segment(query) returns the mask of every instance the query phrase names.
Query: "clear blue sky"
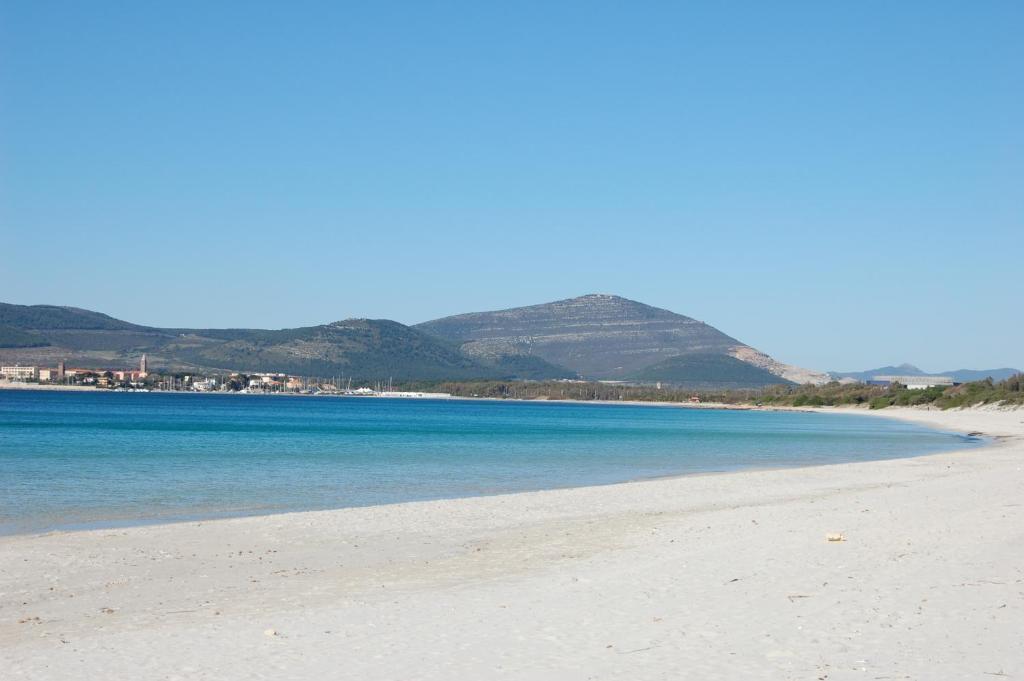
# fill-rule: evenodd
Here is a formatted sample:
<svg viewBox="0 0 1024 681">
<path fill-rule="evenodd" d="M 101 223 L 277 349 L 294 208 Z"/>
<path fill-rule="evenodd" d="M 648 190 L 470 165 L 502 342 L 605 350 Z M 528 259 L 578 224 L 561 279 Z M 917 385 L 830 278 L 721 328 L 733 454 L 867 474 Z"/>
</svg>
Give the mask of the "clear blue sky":
<svg viewBox="0 0 1024 681">
<path fill-rule="evenodd" d="M 69 304 L 153 325 L 285 327 L 366 315 L 413 323 L 448 314 L 543 302 L 591 292 L 615 293 L 696 317 L 785 361 L 822 369 L 859 369 L 908 359 L 930 370 L 1024 364 L 1024 2 L 630 2 L 626 3 L 52 2 L 9 2 L 0 9 L 0 301 Z"/>
</svg>

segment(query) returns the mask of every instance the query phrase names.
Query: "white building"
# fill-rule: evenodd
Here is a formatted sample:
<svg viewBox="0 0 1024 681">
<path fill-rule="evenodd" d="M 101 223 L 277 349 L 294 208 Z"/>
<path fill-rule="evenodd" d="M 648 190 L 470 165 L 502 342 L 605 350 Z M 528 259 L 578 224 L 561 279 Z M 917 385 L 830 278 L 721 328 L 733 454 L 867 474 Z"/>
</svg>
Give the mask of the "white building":
<svg viewBox="0 0 1024 681">
<path fill-rule="evenodd" d="M 209 378 L 202 380 L 194 380 L 192 383 L 192 390 L 202 392 L 215 390 L 217 386 L 217 382 L 215 378 Z"/>
<path fill-rule="evenodd" d="M 6 366 L 0 367 L 0 374 L 11 380 L 28 380 L 36 377 L 36 367 L 32 366 Z"/>
<path fill-rule="evenodd" d="M 906 386 L 909 389 L 924 389 L 937 386 L 948 387 L 953 386 L 954 382 L 952 378 L 947 376 L 911 376 L 879 375 L 873 377 L 872 383 L 888 385 L 894 383 Z"/>
</svg>

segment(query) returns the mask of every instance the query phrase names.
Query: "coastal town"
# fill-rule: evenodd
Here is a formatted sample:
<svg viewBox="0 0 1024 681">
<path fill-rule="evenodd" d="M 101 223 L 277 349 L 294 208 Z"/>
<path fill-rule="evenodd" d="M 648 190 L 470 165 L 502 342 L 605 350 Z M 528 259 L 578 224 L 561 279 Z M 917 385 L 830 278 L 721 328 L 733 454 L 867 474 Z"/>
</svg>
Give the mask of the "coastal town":
<svg viewBox="0 0 1024 681">
<path fill-rule="evenodd" d="M 370 397 L 450 398 L 449 393 L 394 390 L 391 379 L 353 387 L 353 379 L 343 377 L 314 377 L 262 372 L 251 373 L 231 372 L 211 374 L 150 370 L 147 356 L 143 353 L 137 368 L 68 367 L 63 360 L 53 367 L 22 365 L 0 366 L 0 379 L 12 387 L 89 388 L 125 392 L 190 392 L 211 393 L 334 395 Z"/>
</svg>

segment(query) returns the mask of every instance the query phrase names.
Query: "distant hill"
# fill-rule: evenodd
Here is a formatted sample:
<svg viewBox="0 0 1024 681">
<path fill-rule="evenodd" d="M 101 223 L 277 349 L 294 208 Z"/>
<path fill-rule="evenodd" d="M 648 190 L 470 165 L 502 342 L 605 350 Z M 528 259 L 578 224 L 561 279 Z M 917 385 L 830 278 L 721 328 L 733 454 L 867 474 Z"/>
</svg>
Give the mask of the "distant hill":
<svg viewBox="0 0 1024 681">
<path fill-rule="evenodd" d="M 47 305 L 37 305 L 29 306 L 0 303 L 0 326 L 24 329 L 45 330 L 138 330 L 146 328 L 119 320 L 104 314 L 76 308 Z"/>
<path fill-rule="evenodd" d="M 887 366 L 865 371 L 855 372 L 830 372 L 830 376 L 838 380 L 845 378 L 865 382 L 878 375 L 890 375 L 913 376 L 929 375 L 948 376 L 958 383 L 963 383 L 980 380 L 991 377 L 995 381 L 1000 381 L 1022 372 L 1018 369 L 1010 368 L 986 369 L 982 370 L 962 369 L 934 372 L 926 372 L 914 365 L 907 363 L 896 366 Z"/>
<path fill-rule="evenodd" d="M 674 356 L 640 370 L 636 376 L 639 380 L 649 382 L 661 382 L 695 388 L 705 387 L 723 389 L 759 388 L 768 385 L 789 384 L 790 382 L 766 370 L 743 361 L 729 355 L 717 354 L 694 353 Z"/>
<path fill-rule="evenodd" d="M 293 374 L 319 376 L 343 375 L 365 380 L 395 378 L 399 380 L 423 380 L 460 379 L 501 376 L 501 372 L 473 361 L 452 346 L 441 343 L 424 333 L 391 320 L 350 319 L 325 325 L 276 331 L 235 331 L 224 334 L 184 333 L 164 347 L 164 351 L 177 358 L 199 366 L 241 370 L 249 372 L 283 372 Z"/>
<path fill-rule="evenodd" d="M 55 365 L 58 361 L 98 368 L 134 367 L 144 352 L 150 357 L 150 366 L 189 371 L 283 372 L 302 375 L 351 377 L 358 380 L 380 380 L 503 379 L 564 376 L 566 371 L 538 362 L 480 362 L 463 354 L 458 347 L 417 330 L 390 320 L 353 319 L 312 327 L 278 330 L 240 329 L 163 329 L 132 324 L 95 312 L 56 306 L 24 306 L 0 304 L 0 359 L 5 363 Z"/>
<path fill-rule="evenodd" d="M 1011 368 L 999 368 L 997 369 L 977 370 L 965 369 L 961 369 L 945 372 L 941 372 L 940 375 L 947 375 L 953 377 L 954 381 L 960 383 L 964 383 L 992 378 L 994 381 L 999 382 L 1017 374 L 1024 373 L 1022 370 Z"/>
<path fill-rule="evenodd" d="M 592 294 L 545 304 L 497 311 L 463 314 L 422 323 L 417 328 L 448 341 L 460 343 L 464 353 L 476 358 L 523 356 L 539 357 L 555 365 L 565 367 L 589 378 L 616 380 L 668 380 L 667 374 L 680 371 L 683 364 L 661 364 L 667 360 L 683 355 L 694 355 L 685 365 L 688 372 L 698 372 L 695 363 L 710 362 L 712 357 L 730 357 L 766 372 L 774 377 L 800 382 L 828 380 L 826 375 L 782 364 L 705 323 L 686 316 L 613 295 Z M 709 376 L 726 362 L 707 365 Z M 658 376 L 658 370 L 665 370 L 666 376 Z"/>
<path fill-rule="evenodd" d="M 88 310 L 48 305 L 29 306 L 0 304 L 0 362 L 53 366 L 62 359 L 72 366 L 119 368 L 135 366 L 144 352 L 151 367 L 190 372 L 277 372 L 310 376 L 342 376 L 364 381 L 386 380 L 411 381 L 490 379 L 499 380 L 535 380 L 590 378 L 712 387 L 754 387 L 787 382 L 823 382 L 828 376 L 786 365 L 698 320 L 616 296 L 596 294 L 534 306 L 450 317 L 412 327 L 383 319 L 350 319 L 323 325 L 281 330 L 169 328 L 142 326 Z"/>
<path fill-rule="evenodd" d="M 829 372 L 830 376 L 836 380 L 846 378 L 862 382 L 866 382 L 876 375 L 897 375 L 912 376 L 927 375 L 921 369 L 909 363 L 905 363 L 897 366 L 890 365 L 870 370 L 855 372 Z"/>
</svg>

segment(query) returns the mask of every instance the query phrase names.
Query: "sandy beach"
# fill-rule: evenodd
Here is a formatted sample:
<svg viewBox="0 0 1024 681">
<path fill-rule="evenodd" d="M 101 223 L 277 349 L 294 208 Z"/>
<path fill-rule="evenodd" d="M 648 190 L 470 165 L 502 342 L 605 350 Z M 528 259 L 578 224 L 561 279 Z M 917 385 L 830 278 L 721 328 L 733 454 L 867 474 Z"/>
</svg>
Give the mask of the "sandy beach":
<svg viewBox="0 0 1024 681">
<path fill-rule="evenodd" d="M 958 432 L 980 431 L 997 439 L 987 448 L 907 459 L 780 470 L 703 475 L 569 490 L 155 526 L 0 538 L 0 679 L 17 679 L 987 679 L 1024 677 L 1024 427 L 1024 411 L 974 410 L 952 412 L 887 409 L 877 417 L 907 419 Z"/>
</svg>

